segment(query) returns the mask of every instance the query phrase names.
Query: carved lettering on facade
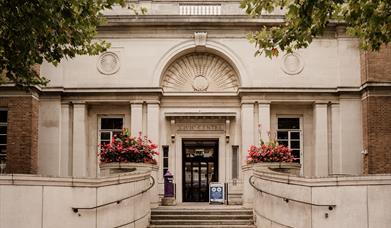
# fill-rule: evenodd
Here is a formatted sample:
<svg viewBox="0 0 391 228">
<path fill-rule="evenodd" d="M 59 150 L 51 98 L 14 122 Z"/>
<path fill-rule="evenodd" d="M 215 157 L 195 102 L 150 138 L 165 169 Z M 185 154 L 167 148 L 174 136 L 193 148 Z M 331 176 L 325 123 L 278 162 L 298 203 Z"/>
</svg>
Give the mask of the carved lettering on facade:
<svg viewBox="0 0 391 228">
<path fill-rule="evenodd" d="M 225 128 L 224 124 L 208 123 L 203 124 L 185 123 L 178 123 L 177 126 L 177 130 L 180 131 L 224 131 L 225 129 Z"/>
</svg>

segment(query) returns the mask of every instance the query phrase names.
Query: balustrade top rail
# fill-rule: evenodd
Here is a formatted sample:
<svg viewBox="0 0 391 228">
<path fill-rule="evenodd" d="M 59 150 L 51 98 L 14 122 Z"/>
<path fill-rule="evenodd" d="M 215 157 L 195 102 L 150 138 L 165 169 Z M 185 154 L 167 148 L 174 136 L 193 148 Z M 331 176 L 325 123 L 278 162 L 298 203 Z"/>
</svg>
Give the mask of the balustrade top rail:
<svg viewBox="0 0 391 228">
<path fill-rule="evenodd" d="M 333 210 L 336 206 L 335 204 L 317 204 L 304 201 L 294 199 L 286 197 L 285 197 L 275 194 L 265 191 L 257 187 L 252 180 L 255 176 L 253 175 L 249 178 L 249 182 L 252 187 L 256 190 L 262 193 L 264 193 L 268 195 L 275 197 L 283 199 L 287 204 L 290 201 L 296 202 L 308 205 L 322 207 L 328 207 L 329 210 Z"/>
</svg>

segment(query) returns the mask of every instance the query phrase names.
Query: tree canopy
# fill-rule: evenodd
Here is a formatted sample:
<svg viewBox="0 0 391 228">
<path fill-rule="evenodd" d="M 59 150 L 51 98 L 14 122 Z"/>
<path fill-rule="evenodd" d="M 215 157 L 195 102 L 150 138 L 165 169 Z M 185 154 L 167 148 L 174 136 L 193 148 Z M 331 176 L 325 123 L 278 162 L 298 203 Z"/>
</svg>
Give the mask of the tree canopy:
<svg viewBox="0 0 391 228">
<path fill-rule="evenodd" d="M 109 47 L 109 43 L 102 41 L 94 41 L 93 39 L 96 34 L 96 27 L 103 22 L 102 10 L 110 8 L 115 4 L 119 4 L 124 5 L 124 0 L 16 0 L 0 0 L 0 67 L 1 79 L 0 83 L 11 82 L 17 86 L 24 87 L 35 85 L 44 85 L 49 81 L 43 77 L 40 77 L 38 72 L 34 69 L 34 65 L 41 64 L 44 60 L 55 65 L 59 63 L 63 58 L 72 58 L 78 55 L 94 55 L 103 51 Z"/>
<path fill-rule="evenodd" d="M 347 33 L 352 36 L 357 37 L 360 41 L 360 47 L 366 50 L 377 51 L 384 44 L 391 42 L 391 0 L 242 0 L 241 7 L 245 9 L 246 13 L 254 17 L 258 17 L 265 12 L 271 12 L 276 9 L 281 9 L 285 11 L 284 21 L 281 25 L 271 26 L 263 26 L 257 31 L 248 34 L 248 38 L 257 48 L 255 55 L 265 54 L 267 57 L 277 56 L 280 51 L 287 52 L 291 52 L 297 49 L 306 48 L 313 40 L 313 39 L 322 35 L 330 22 L 344 25 L 347 29 Z"/>
</svg>

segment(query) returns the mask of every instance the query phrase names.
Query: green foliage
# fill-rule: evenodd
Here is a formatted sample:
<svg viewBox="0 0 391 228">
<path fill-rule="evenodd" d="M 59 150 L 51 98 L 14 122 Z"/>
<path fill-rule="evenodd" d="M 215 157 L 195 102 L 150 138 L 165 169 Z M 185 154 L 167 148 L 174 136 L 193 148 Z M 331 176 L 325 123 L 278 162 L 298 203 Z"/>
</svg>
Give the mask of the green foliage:
<svg viewBox="0 0 391 228">
<path fill-rule="evenodd" d="M 10 82 L 24 88 L 34 85 L 43 85 L 47 84 L 48 80 L 39 76 L 37 72 L 32 68 L 36 65 L 40 64 L 45 60 L 55 65 L 59 63 L 63 58 L 72 58 L 78 55 L 95 55 L 107 49 L 110 45 L 103 41 L 96 42 L 93 39 L 96 34 L 96 27 L 102 23 L 104 19 L 101 13 L 102 10 L 111 8 L 115 4 L 120 4 L 124 7 L 124 0 L 0 0 L 0 74 L 2 71 L 2 79 L 0 82 Z"/>
<path fill-rule="evenodd" d="M 307 48 L 314 38 L 322 35 L 330 21 L 337 22 L 346 25 L 348 34 L 359 38 L 361 47 L 366 50 L 378 51 L 382 45 L 391 42 L 391 0 L 242 0 L 241 7 L 245 9 L 246 13 L 254 17 L 258 17 L 264 12 L 271 12 L 278 7 L 286 11 L 283 24 L 276 26 L 263 26 L 257 31 L 248 34 L 248 38 L 251 43 L 254 43 L 257 49 L 255 55 L 265 54 L 267 57 L 277 56 L 280 51 L 291 53 L 294 49 Z"/>
</svg>

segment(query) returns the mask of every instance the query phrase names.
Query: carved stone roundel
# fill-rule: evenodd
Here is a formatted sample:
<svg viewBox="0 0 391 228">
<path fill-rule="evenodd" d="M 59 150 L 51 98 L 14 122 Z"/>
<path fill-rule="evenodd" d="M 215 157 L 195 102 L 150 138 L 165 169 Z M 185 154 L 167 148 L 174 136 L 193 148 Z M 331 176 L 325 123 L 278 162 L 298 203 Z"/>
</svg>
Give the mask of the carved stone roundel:
<svg viewBox="0 0 391 228">
<path fill-rule="evenodd" d="M 209 85 L 209 82 L 208 81 L 204 76 L 200 75 L 198 76 L 197 76 L 193 79 L 193 83 L 192 85 L 194 89 L 194 91 L 206 91 Z"/>
<path fill-rule="evenodd" d="M 298 53 L 291 53 L 285 55 L 282 60 L 282 65 L 281 67 L 283 71 L 287 74 L 292 75 L 298 74 L 303 70 L 304 66 L 303 60 L 302 59 Z"/>
<path fill-rule="evenodd" d="M 115 73 L 119 70 L 120 66 L 119 58 L 115 53 L 111 52 L 105 52 L 99 57 L 97 66 L 99 71 L 103 74 L 110 75 Z"/>
<path fill-rule="evenodd" d="M 216 55 L 208 53 L 190 53 L 175 60 L 166 70 L 163 75 L 162 86 L 165 92 L 233 92 L 237 91 L 239 84 L 238 75 L 231 65 L 224 59 Z"/>
</svg>

